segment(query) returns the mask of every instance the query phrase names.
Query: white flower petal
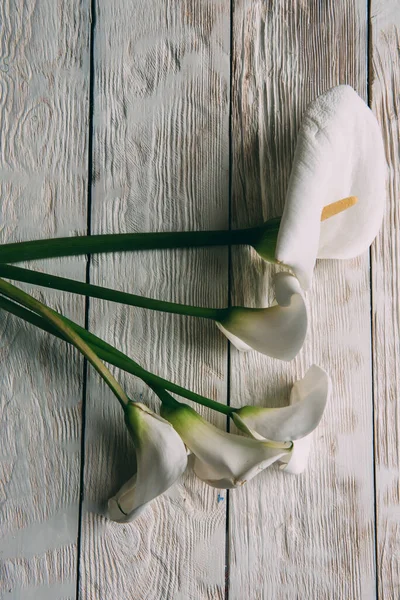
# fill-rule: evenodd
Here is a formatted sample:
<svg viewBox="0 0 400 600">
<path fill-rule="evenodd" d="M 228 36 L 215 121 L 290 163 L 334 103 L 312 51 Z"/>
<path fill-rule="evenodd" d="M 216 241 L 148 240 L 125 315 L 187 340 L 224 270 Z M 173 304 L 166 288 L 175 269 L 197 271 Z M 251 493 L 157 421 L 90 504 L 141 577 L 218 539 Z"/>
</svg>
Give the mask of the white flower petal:
<svg viewBox="0 0 400 600">
<path fill-rule="evenodd" d="M 290 400 L 291 405 L 296 406 L 296 404 L 303 402 L 303 399 L 308 396 L 311 400 L 316 399 L 318 395 L 323 396 L 325 393 L 327 402 L 331 392 L 331 381 L 328 375 L 319 367 L 313 365 L 309 370 L 303 379 L 295 383 L 292 389 Z M 282 464 L 281 467 L 286 473 L 299 474 L 304 471 L 307 465 L 311 448 L 314 431 L 300 440 L 294 441 L 293 448 L 290 454 L 281 459 Z"/>
<path fill-rule="evenodd" d="M 217 325 L 220 329 L 239 350 L 248 350 L 253 349 L 272 357 L 288 361 L 294 358 L 303 345 L 307 329 L 307 311 L 301 288 L 297 279 L 288 273 L 279 273 L 275 278 L 275 293 L 278 304 L 267 308 L 256 309 L 241 307 L 232 307 L 227 317 Z"/>
<path fill-rule="evenodd" d="M 331 388 L 331 380 L 327 373 L 316 365 L 312 365 L 302 380 L 296 382 L 293 386 L 290 397 L 290 406 L 272 409 L 250 406 L 245 406 L 237 410 L 232 417 L 236 425 L 256 439 L 267 439 L 281 442 L 299 440 L 313 431 L 317 426 L 321 419 L 329 397 Z"/>
<path fill-rule="evenodd" d="M 197 476 L 209 485 L 219 488 L 234 488 L 244 484 L 258 473 L 290 452 L 290 447 L 284 448 L 280 445 L 271 445 L 264 441 L 260 442 L 247 438 L 222 431 L 205 420 L 195 411 L 187 405 L 177 403 L 174 407 L 162 406 L 162 413 L 173 425 L 194 456 L 193 468 Z"/>
<path fill-rule="evenodd" d="M 250 351 L 254 348 L 247 344 L 239 337 L 235 335 L 223 326 L 221 322 L 216 322 L 217 326 L 220 330 L 228 339 L 239 351 L 246 352 Z M 239 315 L 238 321 L 243 318 L 244 322 L 248 316 L 254 317 L 253 313 L 248 313 L 248 315 Z M 235 323 L 233 327 L 235 330 Z M 240 310 L 245 310 L 244 308 Z M 230 326 L 230 324 L 227 325 Z"/>
<path fill-rule="evenodd" d="M 386 192 L 386 164 L 381 132 L 373 113 L 350 86 L 341 85 L 326 92 L 309 105 L 304 116 L 299 133 L 284 210 L 279 231 L 276 250 L 276 260 L 291 267 L 306 290 L 310 286 L 316 258 L 351 258 L 364 252 L 376 236 L 382 221 Z M 349 196 L 355 196 L 359 199 L 356 205 L 322 222 L 320 220 L 322 207 Z"/>
<path fill-rule="evenodd" d="M 305 470 L 307 466 L 314 434 L 313 433 L 305 437 L 294 442 L 292 452 L 281 459 L 281 463 L 280 468 L 288 473 L 296 475 L 301 473 Z"/>
<path fill-rule="evenodd" d="M 108 505 L 109 517 L 116 521 L 126 522 L 134 520 L 141 514 L 148 503 L 171 487 L 184 471 L 187 464 L 187 454 L 185 446 L 171 424 L 142 404 L 133 402 L 128 405 L 126 415 L 126 423 L 133 439 L 136 451 L 137 472 L 129 481 L 125 483 L 116 495 L 110 499 Z"/>
<path fill-rule="evenodd" d="M 132 508 L 135 504 L 135 492 L 137 476 L 136 474 L 122 486 L 117 495 L 109 499 L 108 504 L 108 516 L 111 520 L 119 522 L 127 522 L 136 519 L 145 509 L 149 503 L 143 504 L 132 510 Z"/>
</svg>

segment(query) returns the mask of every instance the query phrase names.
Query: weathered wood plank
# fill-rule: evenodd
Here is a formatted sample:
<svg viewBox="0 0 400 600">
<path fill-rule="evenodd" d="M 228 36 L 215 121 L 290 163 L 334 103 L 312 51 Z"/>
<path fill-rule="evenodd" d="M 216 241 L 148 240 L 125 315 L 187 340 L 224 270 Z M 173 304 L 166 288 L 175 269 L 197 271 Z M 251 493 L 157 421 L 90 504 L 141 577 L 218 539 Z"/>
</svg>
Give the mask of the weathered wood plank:
<svg viewBox="0 0 400 600">
<path fill-rule="evenodd" d="M 400 211 L 399 203 L 400 189 L 400 130 L 399 126 L 400 106 L 400 4 L 394 0 L 387 2 L 374 0 L 371 5 L 371 105 L 381 125 L 384 136 L 388 163 L 388 200 L 383 228 L 372 248 L 373 322 L 375 429 L 376 496 L 377 510 L 377 570 L 379 599 L 384 600 L 394 600 L 400 597 L 400 459 L 399 455 L 400 425 L 399 411 L 400 355 L 399 341 L 400 321 L 399 305 L 400 291 L 399 233 Z"/>
<path fill-rule="evenodd" d="M 0 396 L 1 428 L 0 477 L 0 597 L 14 599 L 75 598 L 79 492 L 82 382 L 82 363 L 74 350 L 1 311 Z M 87 2 L 73 1 L 62 5 L 51 0 L 15 2 L 6 0 L 0 3 L 1 48 L 0 67 L 0 105 L 1 243 L 44 237 L 84 234 L 86 229 L 88 86 L 89 77 L 88 62 L 89 25 Z M 64 294 L 34 290 L 36 295 L 82 323 L 84 319 L 84 300 Z M 65 261 L 42 261 L 34 267 L 71 277 L 85 278 L 85 261 L 84 257 Z"/>
<path fill-rule="evenodd" d="M 228 227 L 229 9 L 228 0 L 201 2 L 98 0 L 96 8 L 94 145 L 93 232 L 105 232 L 221 228 Z M 190 474 L 148 509 L 136 522 L 126 525 L 114 524 L 96 513 L 134 471 L 133 447 L 124 428 L 119 408 L 108 391 L 100 391 L 99 377 L 90 375 L 88 388 L 85 493 L 82 539 L 81 599 L 113 597 L 186 600 L 224 597 L 225 503 L 217 500 L 218 491 L 202 485 Z M 224 402 L 226 398 L 227 342 L 211 323 L 96 302 L 91 302 L 90 328 L 156 372 Z M 228 299 L 227 249 L 147 253 L 94 258 L 91 270 L 91 281 L 155 297 L 200 305 L 225 305 Z M 130 396 L 158 406 L 146 387 L 130 377 L 121 377 Z M 211 417 L 224 428 L 226 419 Z"/>
<path fill-rule="evenodd" d="M 308 471 L 297 478 L 271 469 L 230 495 L 230 599 L 276 600 L 302 598 L 342 598 L 363 599 L 375 597 L 374 556 L 374 508 L 372 446 L 372 404 L 371 395 L 369 259 L 367 253 L 359 259 L 347 262 L 321 262 L 317 265 L 312 292 L 307 295 L 310 312 L 310 329 L 304 349 L 292 364 L 283 364 L 252 353 L 246 356 L 232 351 L 231 403 L 236 406 L 250 402 L 272 406 L 287 403 L 291 384 L 314 362 L 328 369 L 333 379 L 333 399 L 317 432 Z M 301 115 L 308 101 L 337 83 L 350 83 L 366 98 L 366 6 L 364 1 L 316 2 L 271 2 L 234 0 L 233 67 L 233 219 L 235 227 L 257 224 L 267 218 L 281 214 Z M 233 254 L 233 303 L 262 304 L 272 300 L 270 278 L 275 269 L 262 264 L 249 250 L 236 250 Z"/>
</svg>

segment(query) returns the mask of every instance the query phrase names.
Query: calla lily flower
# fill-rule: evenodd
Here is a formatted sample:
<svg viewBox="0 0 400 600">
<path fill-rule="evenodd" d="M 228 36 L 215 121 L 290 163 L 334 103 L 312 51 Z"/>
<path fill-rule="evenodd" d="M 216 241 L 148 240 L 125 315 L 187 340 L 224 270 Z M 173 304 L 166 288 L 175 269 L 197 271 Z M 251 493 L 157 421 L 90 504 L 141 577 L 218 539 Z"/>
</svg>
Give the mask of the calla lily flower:
<svg viewBox="0 0 400 600">
<path fill-rule="evenodd" d="M 386 163 L 381 131 L 374 115 L 364 102 L 350 86 L 340 85 L 323 94 L 309 105 L 303 119 L 298 137 L 284 211 L 279 228 L 275 256 L 278 262 L 290 267 L 296 275 L 305 290 L 310 286 L 316 258 L 346 259 L 358 256 L 368 248 L 377 234 L 382 221 L 386 192 Z M 322 208 L 350 195 L 358 198 L 354 206 L 321 222 Z"/>
<path fill-rule="evenodd" d="M 108 515 L 110 519 L 119 522 L 128 522 L 137 518 L 151 501 L 171 487 L 185 470 L 187 465 L 187 454 L 186 449 L 181 439 L 170 423 L 152 411 L 142 403 L 130 402 L 125 409 L 125 420 L 135 446 L 136 454 L 137 470 L 133 477 L 126 482 L 115 496 L 108 501 Z"/>
<path fill-rule="evenodd" d="M 195 474 L 203 481 L 212 487 L 221 488 L 234 488 L 242 485 L 273 463 L 289 454 L 291 447 L 291 443 L 283 444 L 256 440 L 222 431 L 201 417 L 197 412 L 187 405 L 174 401 L 173 403 L 163 404 L 160 413 L 172 424 L 194 456 L 193 467 Z"/>
<path fill-rule="evenodd" d="M 258 440 L 293 441 L 292 451 L 279 460 L 284 463 L 282 467 L 286 472 L 299 473 L 305 469 L 307 463 L 313 432 L 319 423 L 321 419 L 331 392 L 331 381 L 329 375 L 321 368 L 316 365 L 312 365 L 304 377 L 293 385 L 290 397 L 290 406 L 272 409 L 248 406 L 238 409 L 232 416 L 236 426 Z"/>
<path fill-rule="evenodd" d="M 220 329 L 239 350 L 246 351 L 253 349 L 272 357 L 288 361 L 294 358 L 303 345 L 307 330 L 307 311 L 302 291 L 297 279 L 289 273 L 280 273 L 275 276 L 275 292 L 277 305 L 261 309 L 240 307 L 232 307 L 226 318 L 216 324 Z"/>
</svg>

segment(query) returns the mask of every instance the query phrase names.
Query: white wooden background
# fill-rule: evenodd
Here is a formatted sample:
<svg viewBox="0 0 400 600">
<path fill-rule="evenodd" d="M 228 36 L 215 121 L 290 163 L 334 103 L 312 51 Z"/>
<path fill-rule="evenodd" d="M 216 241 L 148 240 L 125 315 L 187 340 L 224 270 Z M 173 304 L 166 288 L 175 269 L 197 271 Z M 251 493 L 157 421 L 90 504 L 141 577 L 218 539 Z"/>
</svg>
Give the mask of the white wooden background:
<svg viewBox="0 0 400 600">
<path fill-rule="evenodd" d="M 189 473 L 133 524 L 118 525 L 101 516 L 107 499 L 133 471 L 131 446 L 116 401 L 72 349 L 2 312 L 0 322 L 0 598 L 18 600 L 248 600 L 398 600 L 400 596 L 400 469 L 399 224 L 400 5 L 397 0 L 143 0 L 21 0 L 0 2 L 0 242 L 86 233 L 242 227 L 281 214 L 298 127 L 307 102 L 333 85 L 349 82 L 370 104 L 382 125 L 389 167 L 388 201 L 384 225 L 370 253 L 350 262 L 320 262 L 308 301 L 312 323 L 304 349 L 289 365 L 251 353 L 243 356 L 229 346 L 211 323 L 35 289 L 37 296 L 94 331 L 157 373 L 225 403 L 271 405 L 286 404 L 290 386 L 314 361 L 330 371 L 334 384 L 333 399 L 317 432 L 308 472 L 298 477 L 284 476 L 273 468 L 218 501 L 218 491 L 201 484 Z M 169 300 L 222 307 L 229 302 L 256 305 L 270 301 L 270 276 L 273 271 L 245 248 L 215 249 L 69 258 L 36 262 L 34 268 Z M 120 375 L 130 395 L 157 404 L 145 386 L 130 376 Z M 222 428 L 226 419 L 203 411 Z"/>
</svg>

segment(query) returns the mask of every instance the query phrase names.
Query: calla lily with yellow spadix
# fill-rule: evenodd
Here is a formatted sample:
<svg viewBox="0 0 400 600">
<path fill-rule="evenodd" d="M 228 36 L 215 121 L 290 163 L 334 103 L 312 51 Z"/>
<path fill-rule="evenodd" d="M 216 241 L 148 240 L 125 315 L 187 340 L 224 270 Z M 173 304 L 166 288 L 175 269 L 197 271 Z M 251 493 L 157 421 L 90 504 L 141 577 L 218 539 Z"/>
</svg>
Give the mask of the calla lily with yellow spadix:
<svg viewBox="0 0 400 600">
<path fill-rule="evenodd" d="M 160 416 L 156 414 L 143 404 L 135 402 L 130 402 L 125 409 L 125 421 L 135 446 L 137 467 L 134 476 L 125 483 L 116 495 L 108 500 L 108 515 L 110 519 L 120 522 L 127 522 L 136 519 L 151 501 L 171 487 L 185 470 L 187 463 L 187 451 L 180 437 L 171 424 Z"/>
<path fill-rule="evenodd" d="M 227 317 L 216 324 L 220 329 L 237 348 L 245 351 L 253 349 L 272 357 L 288 361 L 294 358 L 303 345 L 307 330 L 307 311 L 302 291 L 297 279 L 288 273 L 279 273 L 275 278 L 275 293 L 277 305 L 260 309 L 240 307 L 232 307 L 229 311 Z"/>
<path fill-rule="evenodd" d="M 265 408 L 248 406 L 238 409 L 233 413 L 232 417 L 237 427 L 244 431 L 257 440 L 293 441 L 292 450 L 280 460 L 284 463 L 281 468 L 292 473 L 300 473 L 306 466 L 310 449 L 312 434 L 320 422 L 331 392 L 331 380 L 328 374 L 321 368 L 316 365 L 312 365 L 304 377 L 293 385 L 290 396 L 290 406 L 279 408 Z"/>
<path fill-rule="evenodd" d="M 297 142 L 284 210 L 280 224 L 276 247 L 275 257 L 278 262 L 291 267 L 305 290 L 310 286 L 316 258 L 348 259 L 359 255 L 367 249 L 377 234 L 382 221 L 386 192 L 386 163 L 381 131 L 374 115 L 364 102 L 350 86 L 343 85 L 333 88 L 319 97 L 309 105 L 303 118 Z M 353 206 L 321 222 L 321 214 L 325 206 L 347 197 L 354 197 L 358 200 Z"/>
<path fill-rule="evenodd" d="M 307 108 L 300 127 L 283 216 L 270 219 L 261 226 L 238 230 L 166 232 L 96 235 L 24 242 L 1 245 L 2 262 L 7 263 L 44 258 L 103 252 L 245 244 L 253 247 L 266 261 L 282 263 L 291 267 L 305 289 L 309 287 L 316 258 L 352 258 L 362 253 L 373 241 L 381 224 L 385 199 L 386 164 L 381 131 L 373 113 L 350 86 L 341 85 L 331 89 L 314 100 Z M 347 198 L 357 199 L 356 204 L 351 203 L 337 206 L 337 202 Z M 332 211 L 323 213 L 323 208 L 330 206 Z"/>
<path fill-rule="evenodd" d="M 161 413 L 166 420 L 170 421 L 186 445 L 194 456 L 193 467 L 195 474 L 203 481 L 212 487 L 221 488 L 233 488 L 241 486 L 260 472 L 288 454 L 291 448 L 291 443 L 283 444 L 256 440 L 222 431 L 201 417 L 197 412 L 187 405 L 172 400 L 167 403 L 163 402 Z"/>
</svg>

